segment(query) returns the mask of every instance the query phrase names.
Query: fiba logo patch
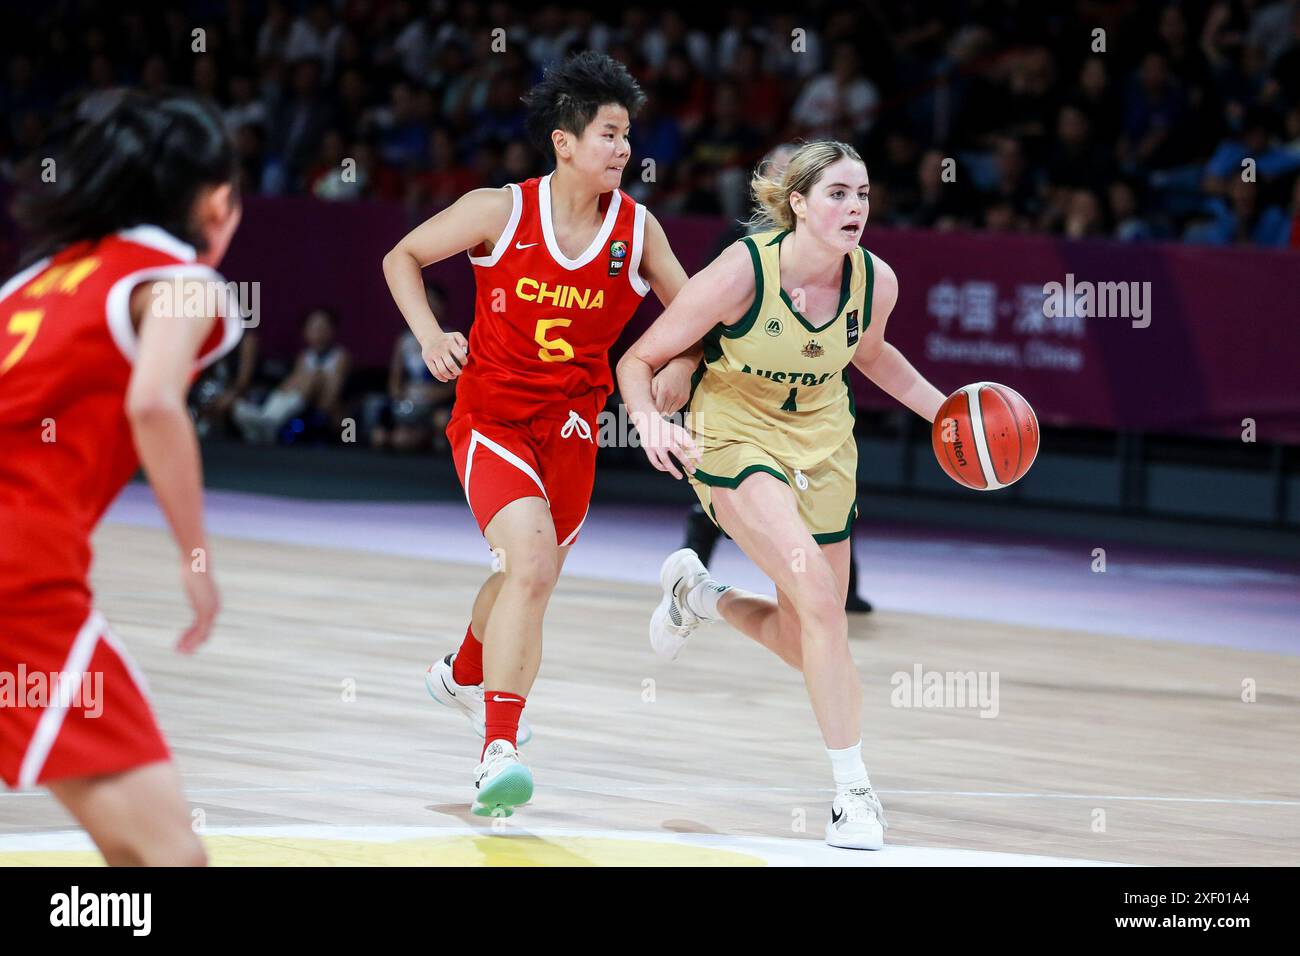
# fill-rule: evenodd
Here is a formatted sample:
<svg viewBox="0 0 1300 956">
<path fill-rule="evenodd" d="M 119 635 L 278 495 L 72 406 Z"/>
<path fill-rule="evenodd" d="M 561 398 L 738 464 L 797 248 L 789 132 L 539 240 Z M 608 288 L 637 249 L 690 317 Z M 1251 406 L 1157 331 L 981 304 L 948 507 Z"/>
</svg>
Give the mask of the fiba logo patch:
<svg viewBox="0 0 1300 956">
<path fill-rule="evenodd" d="M 853 310 L 847 313 L 847 344 L 851 346 L 855 344 L 858 340 L 859 335 L 858 318 L 858 310 Z"/>
<path fill-rule="evenodd" d="M 779 318 L 772 318 L 767 321 L 765 328 L 766 334 L 775 337 L 780 335 L 783 330 L 783 326 Z"/>
<path fill-rule="evenodd" d="M 609 249 L 608 276 L 613 277 L 618 276 L 621 272 L 627 252 L 627 243 L 618 239 L 610 243 Z"/>
</svg>

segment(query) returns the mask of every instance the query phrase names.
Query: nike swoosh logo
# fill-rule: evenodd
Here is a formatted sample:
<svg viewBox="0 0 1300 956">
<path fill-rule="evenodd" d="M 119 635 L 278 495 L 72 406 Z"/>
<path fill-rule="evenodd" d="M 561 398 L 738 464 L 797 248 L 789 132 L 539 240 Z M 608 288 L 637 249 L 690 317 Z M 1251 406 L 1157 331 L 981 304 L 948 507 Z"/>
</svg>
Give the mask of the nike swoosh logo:
<svg viewBox="0 0 1300 956">
<path fill-rule="evenodd" d="M 838 811 L 833 809 L 832 816 L 832 824 L 836 824 L 844 815 L 842 811 Z"/>
<path fill-rule="evenodd" d="M 519 702 L 519 698 L 510 698 L 502 697 L 498 695 L 494 695 L 492 699 L 495 702 Z"/>
<path fill-rule="evenodd" d="M 440 680 L 444 687 L 450 695 L 454 697 L 456 696 L 455 692 L 451 690 L 446 683 L 445 679 L 440 674 Z"/>
<path fill-rule="evenodd" d="M 515 248 L 520 250 L 533 247 L 539 244 L 537 242 L 526 244 L 516 242 Z"/>
</svg>

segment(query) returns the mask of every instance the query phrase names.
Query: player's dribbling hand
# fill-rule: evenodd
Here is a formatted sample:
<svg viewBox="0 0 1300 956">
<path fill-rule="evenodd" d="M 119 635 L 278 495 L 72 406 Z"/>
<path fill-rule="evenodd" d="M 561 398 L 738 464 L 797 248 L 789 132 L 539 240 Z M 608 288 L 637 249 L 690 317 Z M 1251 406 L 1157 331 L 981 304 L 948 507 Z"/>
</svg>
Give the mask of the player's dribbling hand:
<svg viewBox="0 0 1300 956">
<path fill-rule="evenodd" d="M 422 356 L 427 366 L 438 381 L 445 383 L 458 378 L 467 360 L 468 352 L 467 341 L 461 333 L 454 331 L 440 333 L 422 345 Z"/>
<path fill-rule="evenodd" d="M 179 653 L 190 654 L 199 648 L 209 637 L 220 606 L 220 599 L 212 575 L 208 570 L 197 571 L 187 562 L 182 568 L 182 587 L 194 614 L 194 621 L 182 635 L 176 648 Z"/>
<path fill-rule="evenodd" d="M 652 465 L 659 470 L 669 473 L 676 479 L 681 479 L 682 475 L 673 459 L 677 460 L 686 472 L 693 474 L 696 466 L 701 459 L 701 455 L 690 434 L 682 427 L 655 414 L 647 417 L 638 417 L 634 419 L 643 449 Z"/>
</svg>

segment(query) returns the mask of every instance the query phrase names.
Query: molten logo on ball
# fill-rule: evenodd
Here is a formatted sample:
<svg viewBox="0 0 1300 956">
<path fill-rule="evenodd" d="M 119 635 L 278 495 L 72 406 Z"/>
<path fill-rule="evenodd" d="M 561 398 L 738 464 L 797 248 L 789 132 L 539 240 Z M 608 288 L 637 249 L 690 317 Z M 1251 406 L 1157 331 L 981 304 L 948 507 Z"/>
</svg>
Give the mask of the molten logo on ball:
<svg viewBox="0 0 1300 956">
<path fill-rule="evenodd" d="M 932 431 L 932 445 L 940 465 L 947 474 L 960 484 L 978 490 L 992 490 L 1010 485 L 1025 475 L 1035 459 L 1039 443 L 1038 422 L 1028 403 L 1015 390 L 995 383 L 981 382 L 966 386 L 950 395 L 938 411 Z"/>
<path fill-rule="evenodd" d="M 963 442 L 959 440 L 952 443 L 953 451 L 959 466 L 964 468 L 967 464 L 967 462 L 963 452 Z"/>
</svg>

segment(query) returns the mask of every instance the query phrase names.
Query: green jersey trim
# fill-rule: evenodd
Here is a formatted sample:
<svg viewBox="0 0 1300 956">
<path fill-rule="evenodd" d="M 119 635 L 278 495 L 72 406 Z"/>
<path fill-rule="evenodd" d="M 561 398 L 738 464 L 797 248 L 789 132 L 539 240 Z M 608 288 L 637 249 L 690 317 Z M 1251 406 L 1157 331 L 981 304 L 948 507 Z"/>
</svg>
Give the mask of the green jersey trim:
<svg viewBox="0 0 1300 956">
<path fill-rule="evenodd" d="M 729 326 L 720 324 L 721 334 L 729 338 L 738 338 L 743 336 L 749 331 L 760 312 L 764 296 L 764 286 L 762 264 L 760 256 L 756 245 L 750 237 L 745 237 L 741 240 L 749 251 L 755 278 L 755 288 L 753 300 L 747 312 L 733 325 Z"/>
</svg>

